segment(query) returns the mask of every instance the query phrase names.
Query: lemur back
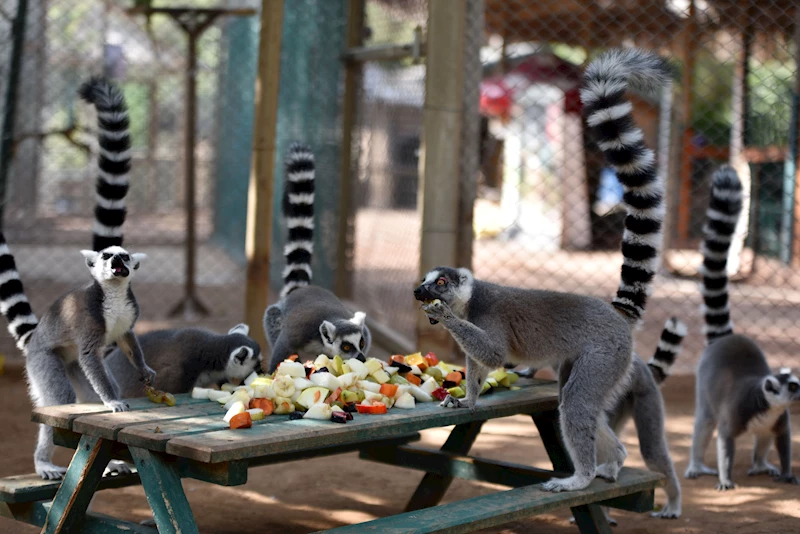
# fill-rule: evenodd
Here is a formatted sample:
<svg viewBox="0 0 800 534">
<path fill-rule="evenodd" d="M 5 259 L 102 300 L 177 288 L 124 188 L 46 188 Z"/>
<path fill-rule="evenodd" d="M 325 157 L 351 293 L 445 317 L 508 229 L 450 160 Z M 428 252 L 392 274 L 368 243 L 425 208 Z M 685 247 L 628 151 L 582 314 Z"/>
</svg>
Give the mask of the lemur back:
<svg viewBox="0 0 800 534">
<path fill-rule="evenodd" d="M 265 334 L 272 351 L 268 371 L 273 371 L 281 361 L 296 353 L 303 359 L 310 359 L 322 353 L 332 356 L 339 355 L 344 359 L 355 358 L 364 359 L 371 345 L 371 336 L 362 311 L 352 314 L 334 294 L 326 289 L 310 285 L 312 277 L 311 261 L 313 249 L 315 168 L 313 153 L 306 145 L 296 143 L 290 146 L 286 159 L 286 181 L 282 205 L 288 231 L 288 236 L 284 252 L 286 264 L 283 274 L 284 282 L 279 302 L 267 308 L 263 319 Z"/>
<path fill-rule="evenodd" d="M 622 241 L 623 263 L 619 288 L 611 304 L 595 298 L 573 294 L 506 287 L 474 279 L 469 269 L 438 266 L 427 273 L 414 292 L 432 323 L 441 322 L 467 355 L 467 396 L 462 400 L 449 397 L 442 403 L 444 407 L 473 408 L 490 369 L 503 366 L 507 359 L 537 368 L 551 366 L 558 369 L 560 390 L 560 422 L 564 442 L 576 471 L 568 479 L 553 479 L 542 486 L 547 491 L 579 490 L 588 486 L 596 475 L 614 480 L 628 453 L 608 425 L 604 413 L 627 388 L 633 350 L 632 330 L 642 318 L 650 286 L 658 266 L 664 213 L 662 181 L 656 172 L 654 153 L 644 145 L 642 131 L 633 123 L 632 104 L 624 98 L 629 85 L 652 91 L 668 84 L 669 76 L 663 59 L 639 50 L 612 50 L 598 57 L 587 67 L 581 93 L 587 123 L 626 191 L 623 197 L 628 212 Z"/>
<path fill-rule="evenodd" d="M 734 489 L 732 474 L 736 437 L 748 432 L 756 436 L 752 467 L 747 474 L 769 473 L 786 482 L 799 483 L 791 473 L 791 434 L 788 408 L 791 403 L 800 401 L 800 380 L 786 367 L 773 376 L 761 348 L 747 336 L 734 334 L 729 305 L 727 265 L 728 253 L 741 210 L 743 192 L 737 173 L 729 166 L 722 166 L 713 174 L 710 201 L 704 228 L 702 278 L 702 290 L 707 344 L 697 368 L 695 420 L 690 463 L 684 476 L 691 478 L 706 474 L 719 476 L 718 490 Z M 716 426 L 718 469 L 714 470 L 704 465 L 704 455 Z M 780 471 L 767 462 L 768 453 L 774 440 L 781 460 Z"/>
<path fill-rule="evenodd" d="M 138 307 L 129 283 L 134 272 L 145 258 L 145 254 L 132 254 L 118 246 L 111 246 L 99 251 L 81 251 L 94 281 L 68 293 L 54 302 L 38 322 L 29 305 L 15 263 L 4 237 L 0 232 L 0 310 L 9 322 L 9 329 L 26 358 L 26 373 L 31 397 L 36 407 L 69 403 L 96 396 L 112 411 L 127 411 L 127 405 L 119 400 L 118 387 L 103 365 L 104 347 L 115 342 L 123 348 L 143 381 L 150 382 L 155 374 L 145 363 L 132 328 L 138 316 Z M 127 115 L 123 96 L 116 87 L 101 79 L 95 77 L 81 88 L 81 94 L 95 104 L 101 119 L 100 137 L 102 145 L 112 129 L 116 140 L 101 149 L 100 164 L 125 161 L 128 146 Z M 39 424 L 39 435 L 34 458 L 36 471 L 44 480 L 62 477 L 66 469 L 52 463 L 52 427 Z M 115 125 L 126 125 L 114 131 Z"/>
</svg>

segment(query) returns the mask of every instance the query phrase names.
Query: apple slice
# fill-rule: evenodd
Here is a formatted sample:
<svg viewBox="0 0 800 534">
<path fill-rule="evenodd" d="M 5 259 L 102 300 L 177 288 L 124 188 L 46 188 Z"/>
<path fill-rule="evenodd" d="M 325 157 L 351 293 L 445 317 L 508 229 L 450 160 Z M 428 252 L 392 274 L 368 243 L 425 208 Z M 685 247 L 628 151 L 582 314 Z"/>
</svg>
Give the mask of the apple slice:
<svg viewBox="0 0 800 534">
<path fill-rule="evenodd" d="M 384 370 L 380 370 L 376 372 L 371 376 L 380 384 L 383 384 L 389 382 L 390 378 L 390 377 Z"/>
<path fill-rule="evenodd" d="M 294 379 L 294 385 L 296 390 L 301 391 L 310 387 L 311 387 L 315 384 L 306 378 L 299 377 Z"/>
<path fill-rule="evenodd" d="M 236 390 L 233 394 L 229 400 L 225 403 L 224 407 L 227 411 L 235 402 L 241 402 L 244 406 L 249 405 L 250 397 L 245 390 Z"/>
<path fill-rule="evenodd" d="M 320 368 L 327 367 L 331 364 L 331 361 L 327 355 L 323 354 L 319 354 L 317 358 L 313 362 L 314 367 L 318 369 Z"/>
<path fill-rule="evenodd" d="M 357 375 L 353 372 L 349 372 L 338 377 L 340 383 L 342 388 L 348 388 L 354 385 L 357 379 Z"/>
<path fill-rule="evenodd" d="M 224 422 L 229 423 L 232 418 L 236 415 L 242 413 L 246 411 L 245 405 L 241 401 L 236 401 L 229 407 L 224 417 Z"/>
<path fill-rule="evenodd" d="M 343 361 L 340 355 L 335 355 L 331 363 L 329 370 L 336 376 L 340 376 L 343 372 Z"/>
<path fill-rule="evenodd" d="M 313 386 L 302 391 L 294 403 L 306 409 L 310 409 L 315 404 L 324 402 L 329 393 L 329 389 L 317 386 Z"/>
<path fill-rule="evenodd" d="M 466 394 L 463 389 L 459 386 L 457 386 L 447 389 L 447 390 L 450 395 L 455 398 L 462 398 L 466 396 Z"/>
<path fill-rule="evenodd" d="M 365 365 L 370 373 L 368 374 L 374 375 L 378 371 L 383 370 L 383 362 L 375 358 L 370 358 L 366 360 Z"/>
<path fill-rule="evenodd" d="M 252 382 L 259 378 L 258 372 L 254 371 L 252 373 L 245 378 L 244 383 L 245 386 L 251 386 Z"/>
<path fill-rule="evenodd" d="M 369 391 L 375 393 L 380 393 L 380 384 L 373 382 L 371 382 L 364 380 L 356 382 L 357 387 L 365 391 Z"/>
<path fill-rule="evenodd" d="M 233 398 L 233 394 L 226 392 L 222 392 L 226 394 L 224 396 L 220 396 L 215 399 L 219 404 L 223 405 L 223 406 L 227 404 L 229 400 Z"/>
<path fill-rule="evenodd" d="M 206 388 L 194 387 L 190 396 L 194 399 L 209 399 L 209 392 L 213 390 L 211 390 Z"/>
<path fill-rule="evenodd" d="M 413 409 L 415 406 L 415 401 L 413 396 L 408 393 L 405 393 L 397 399 L 394 403 L 394 407 L 404 409 Z"/>
<path fill-rule="evenodd" d="M 294 378 L 301 377 L 305 377 L 306 373 L 304 365 L 298 362 L 293 361 L 289 360 L 285 360 L 280 363 L 275 375 L 287 375 Z"/>
<path fill-rule="evenodd" d="M 252 422 L 253 421 L 255 421 L 264 419 L 265 415 L 264 410 L 259 408 L 254 408 L 252 409 L 247 409 L 246 412 L 250 414 Z"/>
<path fill-rule="evenodd" d="M 432 396 L 418 386 L 410 385 L 410 389 L 409 391 L 412 396 L 418 401 L 423 402 L 432 402 L 433 399 Z"/>
<path fill-rule="evenodd" d="M 352 372 L 356 374 L 359 379 L 364 380 L 370 373 L 368 367 L 362 362 L 354 358 L 348 359 L 348 364 L 350 367 Z"/>
<path fill-rule="evenodd" d="M 231 393 L 226 391 L 216 390 L 209 390 L 208 395 L 209 400 L 215 401 L 222 397 L 223 397 L 227 396 L 232 394 Z"/>
<path fill-rule="evenodd" d="M 318 403 L 312 405 L 305 414 L 303 418 L 306 419 L 329 420 L 332 414 L 332 406 L 322 403 Z"/>
<path fill-rule="evenodd" d="M 340 381 L 334 374 L 327 372 L 317 372 L 310 375 L 310 380 L 314 385 L 326 388 L 332 391 L 343 386 Z"/>
<path fill-rule="evenodd" d="M 384 395 L 370 391 L 364 390 L 365 398 L 368 401 L 380 401 L 383 399 Z"/>
<path fill-rule="evenodd" d="M 411 365 L 411 370 L 410 372 L 411 374 L 419 376 L 423 374 L 421 369 L 419 366 L 415 365 Z"/>
<path fill-rule="evenodd" d="M 438 382 L 432 377 L 427 378 L 419 387 L 428 394 L 432 394 L 433 391 L 439 387 Z"/>
<path fill-rule="evenodd" d="M 410 385 L 398 385 L 397 390 L 394 396 L 393 395 L 394 399 L 397 399 L 410 391 Z"/>
<path fill-rule="evenodd" d="M 390 376 L 394 375 L 399 372 L 400 368 L 393 366 L 385 366 L 383 370 L 386 373 Z"/>
</svg>

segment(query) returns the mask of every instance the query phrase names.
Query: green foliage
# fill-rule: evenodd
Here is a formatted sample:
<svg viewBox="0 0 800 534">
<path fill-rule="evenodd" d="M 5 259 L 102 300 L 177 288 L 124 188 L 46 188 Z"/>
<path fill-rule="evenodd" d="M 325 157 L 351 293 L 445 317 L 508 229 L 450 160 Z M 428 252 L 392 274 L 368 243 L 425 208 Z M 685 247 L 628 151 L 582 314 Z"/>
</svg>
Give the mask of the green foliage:
<svg viewBox="0 0 800 534">
<path fill-rule="evenodd" d="M 149 131 L 148 127 L 149 119 L 149 89 L 146 84 L 135 82 L 127 82 L 122 86 L 128 106 L 129 110 L 131 137 L 131 142 L 133 150 L 146 148 L 148 142 Z"/>
<path fill-rule="evenodd" d="M 748 78 L 750 112 L 748 118 L 747 145 L 760 146 L 777 145 L 782 147 L 787 144 L 791 117 L 792 85 L 795 67 L 788 64 L 774 60 L 770 60 L 761 64 L 752 66 Z"/>
</svg>

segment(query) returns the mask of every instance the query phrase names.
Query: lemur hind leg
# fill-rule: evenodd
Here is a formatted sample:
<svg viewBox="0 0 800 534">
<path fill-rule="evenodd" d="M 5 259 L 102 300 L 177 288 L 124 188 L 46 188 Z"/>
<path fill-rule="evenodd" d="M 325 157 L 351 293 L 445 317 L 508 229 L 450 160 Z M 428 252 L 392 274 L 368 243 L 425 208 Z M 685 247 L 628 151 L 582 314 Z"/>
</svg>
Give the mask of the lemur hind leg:
<svg viewBox="0 0 800 534">
<path fill-rule="evenodd" d="M 31 396 L 35 407 L 40 407 L 76 403 L 76 395 L 68 379 L 63 361 L 56 353 L 49 351 L 36 351 L 28 354 L 26 360 L 26 370 L 30 387 Z M 46 480 L 55 480 L 63 478 L 67 468 L 53 464 L 52 459 L 54 450 L 53 437 L 53 428 L 40 423 L 37 443 L 34 455 L 35 472 L 42 478 Z"/>
<path fill-rule="evenodd" d="M 779 475 L 779 469 L 767 461 L 767 457 L 773 442 L 774 438 L 772 434 L 766 434 L 762 435 L 756 435 L 754 439 L 754 445 L 752 461 L 752 465 L 747 474 L 750 476 L 762 474 L 767 474 L 773 476 Z"/>
<path fill-rule="evenodd" d="M 629 347 L 624 347 L 628 354 L 608 351 L 604 353 L 596 348 L 583 354 L 572 362 L 571 369 L 566 365 L 562 365 L 559 371 L 560 398 L 559 413 L 563 442 L 574 467 L 573 475 L 564 479 L 552 479 L 541 486 L 544 490 L 553 492 L 579 490 L 588 486 L 597 474 L 597 458 L 604 460 L 601 469 L 604 477 L 615 478 L 627 454 L 625 448 L 608 426 L 604 413 L 621 381 L 626 377 L 632 353 Z"/>
<path fill-rule="evenodd" d="M 718 429 L 717 442 L 717 449 L 718 471 L 719 482 L 717 486 L 717 491 L 725 491 L 736 488 L 732 478 L 732 473 L 735 454 L 735 439 L 728 430 L 726 425 L 722 424 Z"/>
<path fill-rule="evenodd" d="M 711 475 L 716 476 L 718 471 L 705 465 L 704 460 L 705 453 L 713 435 L 716 425 L 716 421 L 710 407 L 706 401 L 698 396 L 696 403 L 696 408 L 694 428 L 692 440 L 690 462 L 684 474 L 684 478 L 693 479 L 703 475 Z"/>
</svg>

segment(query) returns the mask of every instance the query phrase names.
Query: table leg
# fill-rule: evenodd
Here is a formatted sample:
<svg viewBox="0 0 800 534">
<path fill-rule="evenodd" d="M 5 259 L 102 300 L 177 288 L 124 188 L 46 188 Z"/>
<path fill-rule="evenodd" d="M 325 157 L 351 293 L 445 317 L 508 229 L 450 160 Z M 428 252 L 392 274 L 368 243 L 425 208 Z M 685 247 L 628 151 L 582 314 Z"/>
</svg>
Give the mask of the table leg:
<svg viewBox="0 0 800 534">
<path fill-rule="evenodd" d="M 558 411 L 545 412 L 531 415 L 537 427 L 548 455 L 555 471 L 570 472 L 574 471 L 570 458 L 563 446 L 560 436 Z M 612 531 L 600 506 L 595 504 L 590 504 L 571 508 L 577 526 L 582 534 L 611 534 Z"/>
<path fill-rule="evenodd" d="M 437 505 L 441 500 L 452 482 L 454 477 L 445 476 L 431 473 L 426 473 L 406 507 L 405 511 L 408 512 L 422 509 Z M 455 426 L 440 450 L 446 452 L 458 454 L 467 454 L 472 446 L 480 431 L 484 421 L 477 421 Z"/>
<path fill-rule="evenodd" d="M 89 505 L 106 466 L 111 457 L 111 442 L 103 439 L 83 435 L 62 482 L 55 496 L 42 529 L 42 533 L 50 534 L 65 532 L 79 532 L 78 525 L 85 516 Z"/>
<path fill-rule="evenodd" d="M 190 534 L 199 532 L 186 496 L 182 486 L 176 463 L 171 461 L 163 454 L 136 447 L 128 447 L 136 465 L 147 500 L 154 514 L 155 521 L 160 534 Z"/>
</svg>

